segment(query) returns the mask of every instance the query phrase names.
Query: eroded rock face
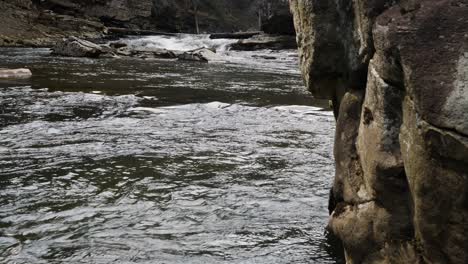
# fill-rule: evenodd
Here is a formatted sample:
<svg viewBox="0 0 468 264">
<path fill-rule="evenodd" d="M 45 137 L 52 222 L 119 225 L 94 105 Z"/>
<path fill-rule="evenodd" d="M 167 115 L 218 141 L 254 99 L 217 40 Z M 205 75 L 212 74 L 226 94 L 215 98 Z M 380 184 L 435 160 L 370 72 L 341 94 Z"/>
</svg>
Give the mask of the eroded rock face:
<svg viewBox="0 0 468 264">
<path fill-rule="evenodd" d="M 149 20 L 151 16 L 151 10 L 153 6 L 153 0 L 108 0 L 106 1 L 101 1 L 101 3 L 83 5 L 82 9 L 83 8 L 86 15 L 94 17 L 106 17 L 120 21 L 130 21 L 140 19 L 145 19 Z"/>
<path fill-rule="evenodd" d="M 358 89 L 365 85 L 365 81 L 367 65 L 373 53 L 373 49 L 371 33 L 374 20 L 393 0 L 375 0 L 371 1 L 361 0 L 350 1 L 346 0 L 331 1 L 323 0 L 291 0 L 291 10 L 294 16 L 298 44 L 301 48 L 299 48 L 301 68 L 307 85 L 317 97 L 335 99 L 342 97 L 347 88 Z"/>
<path fill-rule="evenodd" d="M 331 215 L 329 227 L 343 242 L 348 263 L 468 263 L 468 13 L 468 0 L 403 0 L 399 2 L 382 0 L 362 1 L 291 0 L 291 9 L 294 15 L 301 61 L 301 67 L 307 86 L 315 96 L 333 100 L 337 119 L 335 147 L 336 171 L 331 200 Z"/>
</svg>

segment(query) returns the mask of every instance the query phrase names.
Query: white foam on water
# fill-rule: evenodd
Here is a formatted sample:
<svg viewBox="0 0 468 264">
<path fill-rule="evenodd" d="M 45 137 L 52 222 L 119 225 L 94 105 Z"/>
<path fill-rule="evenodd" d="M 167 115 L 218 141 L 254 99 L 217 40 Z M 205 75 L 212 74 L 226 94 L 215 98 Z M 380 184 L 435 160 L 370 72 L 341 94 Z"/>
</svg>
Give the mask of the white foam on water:
<svg viewBox="0 0 468 264">
<path fill-rule="evenodd" d="M 299 75 L 298 56 L 296 50 L 270 50 L 266 49 L 251 51 L 237 51 L 229 50 L 230 45 L 238 41 L 237 39 L 210 39 L 209 35 L 203 34 L 198 35 L 188 34 L 181 34 L 174 36 L 148 36 L 123 40 L 131 49 L 164 49 L 178 52 L 182 52 L 202 48 L 208 48 L 216 50 L 218 59 L 211 62 L 221 62 L 230 64 L 237 67 L 252 69 L 259 71 L 293 74 Z"/>
<path fill-rule="evenodd" d="M 160 108 L 141 107 L 140 107 L 136 107 L 128 109 L 129 112 L 149 112 L 158 114 L 163 113 L 167 112 L 166 111 Z"/>
<path fill-rule="evenodd" d="M 157 48 L 170 50 L 175 51 L 187 51 L 196 49 L 201 48 L 211 48 L 215 49 L 220 52 L 225 51 L 228 45 L 236 42 L 238 40 L 228 39 L 210 39 L 208 35 L 203 34 L 199 35 L 181 34 L 175 36 L 148 36 L 140 38 L 134 39 L 130 39 L 126 40 L 127 44 L 134 48 L 139 48 L 143 47 L 148 48 Z"/>
</svg>

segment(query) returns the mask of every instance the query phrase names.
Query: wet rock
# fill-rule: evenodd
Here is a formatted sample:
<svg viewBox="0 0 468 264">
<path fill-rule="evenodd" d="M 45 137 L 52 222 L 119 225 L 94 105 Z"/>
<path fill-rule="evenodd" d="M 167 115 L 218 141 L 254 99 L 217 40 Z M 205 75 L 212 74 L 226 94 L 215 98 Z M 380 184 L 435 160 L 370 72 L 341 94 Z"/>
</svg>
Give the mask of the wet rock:
<svg viewBox="0 0 468 264">
<path fill-rule="evenodd" d="M 264 49 L 280 50 L 283 49 L 292 49 L 297 48 L 296 40 L 294 36 L 285 36 L 263 35 L 258 35 L 251 38 L 243 40 L 239 40 L 239 41 L 230 45 L 230 49 L 235 50 L 250 51 Z"/>
<path fill-rule="evenodd" d="M 179 60 L 193 61 L 206 62 L 218 60 L 219 58 L 214 50 L 206 48 L 202 48 L 194 50 L 185 52 L 177 56 Z"/>
<path fill-rule="evenodd" d="M 95 58 L 100 56 L 103 52 L 103 48 L 100 46 L 94 43 L 74 37 L 69 38 L 57 43 L 53 48 L 53 54 L 55 55 L 73 57 L 88 57 Z"/>
<path fill-rule="evenodd" d="M 13 69 L 8 69 L 0 68 L 0 79 L 26 79 L 31 77 L 32 75 L 31 71 L 30 70 L 25 68 Z"/>
<path fill-rule="evenodd" d="M 140 58 L 149 59 L 153 59 L 151 58 L 157 59 L 155 58 L 168 59 L 173 59 L 177 58 L 177 55 L 172 51 L 167 50 L 163 49 L 158 49 L 160 50 L 148 51 L 140 51 L 136 52 L 136 56 Z"/>
<path fill-rule="evenodd" d="M 133 50 L 132 50 L 127 47 L 122 47 L 116 50 L 116 54 L 122 56 L 126 56 L 128 57 L 133 55 L 133 53 L 134 55 Z"/>
<path fill-rule="evenodd" d="M 120 58 L 122 57 L 113 52 L 106 52 L 104 53 L 103 53 L 98 57 L 101 58 L 116 59 Z"/>
<path fill-rule="evenodd" d="M 129 57 L 134 57 L 147 59 L 150 58 L 156 58 L 173 59 L 177 58 L 177 54 L 174 51 L 158 48 L 138 47 L 136 48 L 125 46 L 127 47 L 122 47 L 116 50 L 115 53 L 120 56 Z"/>
<path fill-rule="evenodd" d="M 123 42 L 113 42 L 109 43 L 109 46 L 115 49 L 124 48 L 122 47 L 127 47 L 128 45 L 127 43 Z"/>
</svg>

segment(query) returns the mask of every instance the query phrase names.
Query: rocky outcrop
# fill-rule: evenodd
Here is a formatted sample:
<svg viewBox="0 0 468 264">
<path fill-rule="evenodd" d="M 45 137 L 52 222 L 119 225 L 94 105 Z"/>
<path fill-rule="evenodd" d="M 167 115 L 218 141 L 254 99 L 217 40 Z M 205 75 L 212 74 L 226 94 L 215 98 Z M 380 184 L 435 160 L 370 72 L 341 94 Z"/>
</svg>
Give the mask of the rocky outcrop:
<svg viewBox="0 0 468 264">
<path fill-rule="evenodd" d="M 0 1 L 0 9 L 2 13 L 0 20 L 2 27 L 0 27 L 0 46 L 52 46 L 56 41 L 69 36 L 76 36 L 82 38 L 99 38 L 103 36 L 105 32 L 105 27 L 98 19 L 92 18 L 82 18 L 73 16 L 65 13 L 60 14 L 50 10 L 40 8 L 34 4 L 32 0 L 14 0 L 10 1 Z"/>
<path fill-rule="evenodd" d="M 55 44 L 52 48 L 52 55 L 56 56 L 75 57 L 102 58 L 115 58 L 130 57 L 144 59 L 175 59 L 183 55 L 183 53 L 164 49 L 144 46 L 128 46 L 127 43 L 118 41 L 100 45 L 92 42 L 80 39 L 76 37 L 71 37 L 69 38 L 65 38 Z M 195 57 L 191 60 L 198 60 L 207 61 L 213 57 L 210 56 L 213 52 L 206 49 L 200 49 L 188 52 L 185 52 Z"/>
<path fill-rule="evenodd" d="M 56 56 L 75 57 L 102 58 L 117 58 L 128 57 L 144 59 L 176 59 L 184 61 L 210 62 L 215 61 L 219 61 L 222 59 L 216 54 L 216 50 L 207 48 L 200 48 L 183 52 L 181 51 L 173 51 L 164 49 L 145 46 L 129 46 L 127 43 L 118 41 L 100 45 L 92 42 L 80 39 L 76 37 L 70 37 L 58 42 L 52 49 L 52 55 Z"/>
<path fill-rule="evenodd" d="M 230 49 L 234 50 L 253 51 L 251 50 L 268 49 L 276 50 L 285 49 L 293 49 L 297 48 L 297 44 L 294 36 L 289 36 L 285 35 L 283 36 L 269 35 L 265 35 L 256 35 L 250 38 L 246 39 L 242 39 L 235 43 L 229 45 Z"/>
<path fill-rule="evenodd" d="M 84 40 L 74 37 L 69 38 L 57 43 L 53 48 L 53 54 L 55 55 L 71 57 L 88 57 L 95 58 L 100 56 L 103 52 L 102 47 L 89 41 Z"/>
<path fill-rule="evenodd" d="M 398 4 L 391 0 L 363 1 L 291 0 L 291 9 L 294 15 L 302 71 L 307 86 L 315 96 L 332 100 L 337 121 L 335 144 L 336 173 L 330 201 L 331 214 L 329 228 L 343 241 L 347 263 L 468 263 L 468 113 L 468 2 L 464 0 L 402 0 Z"/>
<path fill-rule="evenodd" d="M 132 28 L 152 28 L 151 21 L 151 10 L 153 6 L 153 0 L 43 0 L 34 2 L 33 8 L 40 10 L 49 10 L 55 13 L 85 19 L 92 18 L 96 19 L 107 26 L 114 26 Z"/>
</svg>

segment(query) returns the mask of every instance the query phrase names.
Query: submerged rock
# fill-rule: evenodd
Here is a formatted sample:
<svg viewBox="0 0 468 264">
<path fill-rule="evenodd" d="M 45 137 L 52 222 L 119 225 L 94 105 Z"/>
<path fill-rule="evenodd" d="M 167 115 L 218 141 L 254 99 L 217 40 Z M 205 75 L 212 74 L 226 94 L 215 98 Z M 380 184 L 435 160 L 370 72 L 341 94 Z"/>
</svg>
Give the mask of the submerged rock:
<svg viewBox="0 0 468 264">
<path fill-rule="evenodd" d="M 57 43 L 52 49 L 54 55 L 57 55 L 71 57 L 90 57 L 94 58 L 98 57 L 104 52 L 102 47 L 94 43 L 74 37 L 70 37 L 67 39 L 63 39 L 63 41 Z"/>
<path fill-rule="evenodd" d="M 219 58 L 214 50 L 206 48 L 201 48 L 194 50 L 185 52 L 179 55 L 178 58 L 180 60 L 193 61 L 206 62 L 218 60 Z"/>
<path fill-rule="evenodd" d="M 248 39 L 240 40 L 237 42 L 230 45 L 230 49 L 235 50 L 250 51 L 264 49 L 280 50 L 283 49 L 293 49 L 297 48 L 296 38 L 293 36 L 285 36 L 263 35 L 258 35 Z"/>
<path fill-rule="evenodd" d="M 28 69 L 24 68 L 12 69 L 8 69 L 0 68 L 0 79 L 26 79 L 31 77 L 32 76 L 32 72 Z"/>
</svg>

